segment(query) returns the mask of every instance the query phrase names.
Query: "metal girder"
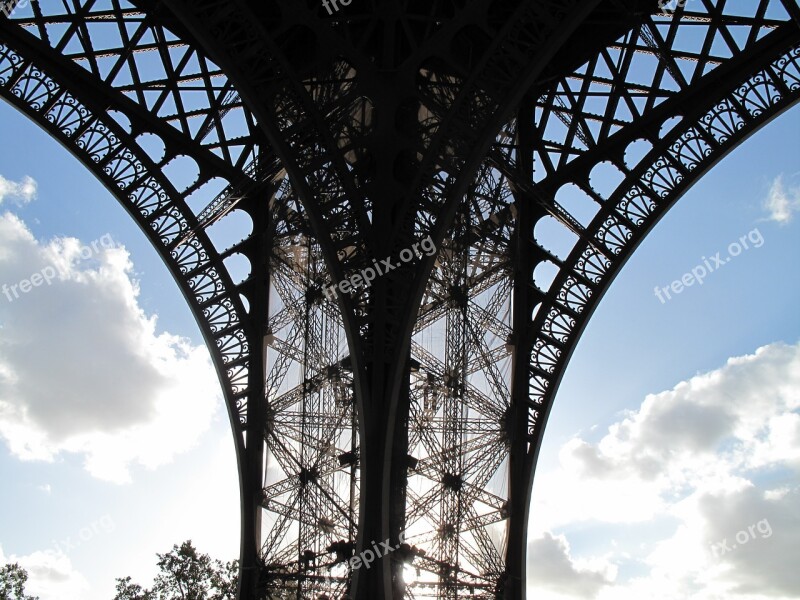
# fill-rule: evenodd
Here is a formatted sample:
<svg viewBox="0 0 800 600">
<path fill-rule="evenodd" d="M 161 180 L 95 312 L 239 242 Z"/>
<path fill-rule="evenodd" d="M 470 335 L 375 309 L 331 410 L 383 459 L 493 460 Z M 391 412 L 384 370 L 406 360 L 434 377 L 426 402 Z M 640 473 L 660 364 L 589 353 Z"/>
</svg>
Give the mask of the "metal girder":
<svg viewBox="0 0 800 600">
<path fill-rule="evenodd" d="M 382 148 L 388 138 L 397 139 L 396 129 L 409 133 L 402 122 L 372 122 L 375 108 L 406 115 L 408 110 L 397 102 L 405 96 L 418 97 L 423 88 L 432 92 L 430 76 L 444 68 L 440 76 L 452 79 L 448 86 L 458 89 L 456 105 L 448 108 L 445 97 L 434 95 L 428 99 L 426 128 L 409 131 L 432 167 L 442 156 L 451 165 L 445 183 L 467 185 L 468 177 L 452 178 L 462 165 L 446 146 L 465 148 L 479 140 L 490 119 L 511 101 L 504 92 L 523 87 L 518 70 L 523 69 L 531 80 L 557 46 L 554 30 L 565 40 L 571 28 L 579 22 L 580 12 L 568 19 L 564 5 L 510 6 L 510 13 L 486 26 L 492 30 L 480 35 L 493 40 L 484 49 L 471 31 L 463 41 L 481 52 L 474 64 L 459 64 L 460 54 L 448 54 L 449 63 L 427 64 L 423 80 L 397 78 L 404 86 L 385 86 L 368 59 L 336 38 L 308 8 L 291 3 L 258 8 L 255 3 L 210 1 L 187 3 L 172 1 L 169 6 L 233 80 L 284 162 L 334 280 L 338 281 L 386 251 L 396 250 L 411 239 L 409 228 L 395 229 L 391 221 L 414 219 L 406 203 L 423 181 L 415 176 L 400 186 L 387 186 L 386 174 L 397 159 Z M 382 479 L 390 474 L 391 497 L 401 498 L 402 469 L 389 467 L 392 456 L 403 448 L 385 433 L 406 419 L 407 401 L 397 407 L 402 370 L 389 372 L 387 365 L 403 365 L 401 334 L 405 321 L 408 340 L 415 306 L 409 269 L 402 269 L 341 302 L 342 314 L 349 343 L 360 429 L 362 486 L 360 548 L 382 537 L 397 539 L 403 512 L 385 504 Z M 356 572 L 355 594 L 389 594 L 399 576 L 386 562 L 379 570 Z M 478 3 L 456 17 L 455 31 L 480 23 L 489 3 Z M 384 513 L 364 510 L 375 503 L 394 515 L 387 531 Z M 434 181 L 430 194 L 432 201 L 448 197 Z M 325 56 L 317 56 L 300 45 L 312 46 L 325 45 Z M 461 113 L 471 113 L 478 128 L 463 123 Z M 419 58 L 407 67 L 409 75 L 420 69 Z M 375 205 L 375 189 L 381 193 L 381 207 Z M 435 119 L 440 133 L 429 135 Z M 211 30 L 209 24 L 220 22 L 227 26 Z M 531 60 L 538 47 L 543 56 Z M 408 148 L 408 142 L 388 147 Z M 378 178 L 371 169 L 385 173 Z M 525 25 L 539 23 L 534 30 Z"/>
<path fill-rule="evenodd" d="M 748 10 L 735 12 L 722 0 L 704 0 L 666 13 L 656 0 L 519 1 L 515 0 L 361 0 L 328 16 L 322 4 L 277 0 L 67 0 L 33 3 L 0 23 L 0 93 L 74 152 L 117 195 L 166 260 L 198 319 L 220 375 L 237 442 L 242 504 L 241 599 L 296 597 L 522 598 L 526 595 L 525 547 L 531 484 L 544 426 L 561 375 L 587 319 L 630 253 L 685 189 L 742 139 L 799 98 L 798 6 L 795 0 L 753 0 Z M 348 294 L 330 298 L 325 289 L 382 258 L 393 257 L 428 235 L 436 249 Z M 207 230 L 233 212 L 248 214 L 253 227 L 231 248 L 213 248 Z M 164 175 L 180 155 L 195 161 L 198 177 L 179 188 Z M 368 569 L 353 569 L 349 560 L 384 540 L 395 549 Z M 224 262 L 238 253 L 250 261 L 250 276 L 235 285 Z M 216 178 L 225 183 L 194 213 L 186 201 Z M 568 242 L 549 250 L 539 239 L 542 226 L 558 231 Z M 613 190 L 597 186 L 597 168 L 614 169 L 619 179 Z M 585 196 L 582 213 L 567 187 Z"/>
<path fill-rule="evenodd" d="M 705 19 L 719 30 L 744 23 L 749 29 L 746 41 L 727 59 L 693 56 L 700 65 L 716 62 L 714 69 L 673 91 L 658 83 L 643 96 L 644 110 L 626 123 L 614 116 L 619 105 L 635 96 L 632 88 L 642 87 L 627 77 L 632 53 L 655 53 L 659 62 L 652 75 L 655 81 L 673 76 L 675 56 L 689 56 L 678 48 L 665 47 L 665 39 L 673 39 L 683 17 L 694 27 L 702 17 L 697 14 L 668 17 L 666 26 L 672 32 L 655 47 L 647 29 L 658 30 L 658 20 L 652 19 L 637 36 L 600 52 L 575 79 L 580 92 L 572 94 L 563 79 L 547 89 L 532 89 L 526 115 L 517 122 L 519 145 L 514 153 L 523 164 L 494 155 L 498 168 L 507 173 L 519 172 L 517 181 L 512 180 L 518 202 L 531 204 L 535 217 L 520 229 L 526 233 L 522 255 L 532 262 L 515 287 L 521 294 L 521 320 L 532 314 L 530 323 L 515 333 L 529 340 L 523 355 L 531 357 L 530 368 L 519 384 L 525 388 L 514 396 L 524 444 L 511 455 L 524 465 L 520 491 L 529 505 L 531 485 L 546 422 L 560 379 L 584 327 L 617 272 L 656 222 L 698 178 L 751 133 L 800 99 L 800 34 L 792 22 L 728 17 L 714 10 L 714 17 Z M 581 192 L 595 209 L 579 231 L 540 204 L 555 206 L 558 192 L 570 187 Z M 537 226 L 548 219 L 574 240 L 555 261 L 536 238 Z M 612 190 L 600 191 L 592 179 L 593 170 L 605 162 L 618 170 L 620 181 Z M 608 88 L 601 97 L 606 112 L 590 113 L 586 108 L 590 89 L 599 82 Z M 613 50 L 618 53 L 620 70 L 609 78 L 596 75 L 599 63 Z M 559 118 L 558 113 L 568 113 L 567 126 L 556 140 L 547 136 L 548 119 Z M 548 263 L 558 265 L 551 283 L 534 283 L 536 268 Z M 586 146 L 586 137 L 577 134 L 589 120 L 597 121 L 591 129 L 599 134 Z M 637 157 L 633 151 L 644 140 L 650 150 Z M 532 158 L 542 172 L 524 174 Z M 761 2 L 754 10 L 763 17 L 770 2 Z M 519 554 L 524 557 L 524 537 L 516 541 Z M 547 154 L 561 157 L 557 160 L 544 159 Z M 760 37 L 758 26 L 768 29 Z M 558 99 L 567 95 L 571 103 Z M 721 32 L 722 39 L 734 38 Z M 573 208 L 579 208 L 573 194 Z"/>
<path fill-rule="evenodd" d="M 140 8 L 124 0 L 57 0 L 49 2 L 34 1 L 29 7 L 16 9 L 10 21 L 18 27 L 7 30 L 5 34 L 22 37 L 25 33 L 38 41 L 40 55 L 54 62 L 53 67 L 60 73 L 72 72 L 75 84 L 80 83 L 95 99 L 130 118 L 133 134 L 154 133 L 164 142 L 166 154 L 183 154 L 193 157 L 202 173 L 225 177 L 236 184 L 247 164 L 254 163 L 264 141 L 250 114 L 243 106 L 229 79 L 183 32 L 180 24 L 154 2 L 142 2 Z M 80 68 L 76 70 L 67 68 L 69 63 Z M 27 40 L 30 46 L 35 47 L 33 40 Z"/>
<path fill-rule="evenodd" d="M 261 380 L 258 354 L 252 351 L 254 319 L 249 318 L 240 294 L 247 293 L 247 286 L 235 286 L 219 252 L 186 202 L 190 196 L 225 187 L 222 193 L 227 196 L 239 186 L 266 183 L 258 189 L 269 194 L 271 178 L 279 175 L 278 162 L 248 129 L 228 136 L 229 121 L 245 111 L 230 100 L 231 87 L 226 77 L 191 44 L 179 39 L 151 14 L 145 15 L 126 2 L 33 3 L 14 12 L 14 19 L 0 19 L 0 84 L 2 96 L 34 120 L 75 154 L 110 190 L 141 227 L 174 275 L 201 329 L 221 381 L 240 466 L 246 462 L 248 421 L 263 403 L 251 402 L 253 377 Z M 255 503 L 255 492 L 247 493 L 247 483 L 254 478 L 240 471 L 243 540 L 257 529 L 258 513 L 246 505 Z M 185 157 L 198 173 L 182 185 L 169 180 L 170 168 Z M 202 99 L 187 110 L 178 98 L 196 74 Z M 168 75 L 170 86 L 151 82 L 154 59 Z M 102 25 L 110 25 L 116 35 L 110 37 L 106 26 L 96 39 L 90 33 Z M 266 314 L 266 307 L 250 302 L 260 314 Z M 224 97 L 230 101 L 221 106 L 217 99 Z"/>
<path fill-rule="evenodd" d="M 531 368 L 536 375 L 531 382 L 531 407 L 550 403 L 559 377 L 579 334 L 608 285 L 633 250 L 664 213 L 697 178 L 756 129 L 797 101 L 800 92 L 797 26 L 786 22 L 779 26 L 770 25 L 768 34 L 759 40 L 750 33 L 749 44 L 685 90 L 668 94 L 658 106 L 651 106 L 631 124 L 572 159 L 537 182 L 536 191 L 550 201 L 567 185 L 582 190 L 597 209 L 573 244 L 551 285 L 532 294 L 533 328 L 538 334 Z M 592 170 L 602 163 L 614 166 L 621 179 L 613 190 L 600 191 L 592 182 Z M 532 145 L 533 156 L 540 156 L 553 145 L 543 135 Z M 628 94 L 628 90 L 617 90 L 606 98 L 609 107 Z M 528 426 L 538 439 L 542 426 L 531 413 Z M 644 142 L 649 150 L 639 157 L 631 156 L 635 145 Z M 541 254 L 541 245 L 532 237 L 529 242 L 531 255 Z M 535 107 L 552 98 L 553 91 L 543 93 Z M 637 53 L 635 41 L 627 47 Z M 539 220 L 552 216 L 540 214 Z M 576 114 L 581 103 L 575 102 Z"/>
</svg>

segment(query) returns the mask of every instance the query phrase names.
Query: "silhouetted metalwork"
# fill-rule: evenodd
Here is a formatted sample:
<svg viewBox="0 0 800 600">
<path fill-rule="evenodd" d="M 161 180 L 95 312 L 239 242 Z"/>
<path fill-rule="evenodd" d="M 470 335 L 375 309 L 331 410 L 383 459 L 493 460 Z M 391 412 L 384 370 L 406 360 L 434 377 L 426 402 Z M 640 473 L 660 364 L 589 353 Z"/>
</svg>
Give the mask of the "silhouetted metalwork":
<svg viewBox="0 0 800 600">
<path fill-rule="evenodd" d="M 219 373 L 235 437 L 240 473 L 242 526 L 240 598 L 524 598 L 526 532 L 533 474 L 547 416 L 566 363 L 595 306 L 631 252 L 684 191 L 731 148 L 800 98 L 800 11 L 796 0 L 692 0 L 684 3 L 637 0 L 402 0 L 356 0 L 329 11 L 318 0 L 34 0 L 0 18 L 0 94 L 59 140 L 111 190 L 159 251 L 193 309 Z M 396 268 L 336 299 L 322 290 L 389 257 Z M 403 263 L 396 257 L 430 235 L 438 250 Z M 366 568 L 367 552 L 384 554 Z"/>
</svg>

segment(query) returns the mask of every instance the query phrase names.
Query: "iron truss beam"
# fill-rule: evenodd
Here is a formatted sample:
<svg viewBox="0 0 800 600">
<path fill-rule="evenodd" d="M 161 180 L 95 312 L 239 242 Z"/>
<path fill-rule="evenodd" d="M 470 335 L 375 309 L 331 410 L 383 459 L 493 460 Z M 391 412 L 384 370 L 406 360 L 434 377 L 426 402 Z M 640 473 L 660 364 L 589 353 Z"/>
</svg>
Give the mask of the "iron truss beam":
<svg viewBox="0 0 800 600">
<path fill-rule="evenodd" d="M 634 95 L 635 85 L 618 85 L 602 96 L 606 114 L 586 114 L 586 93 L 599 82 L 590 74 L 580 75 L 583 96 L 577 95 L 569 106 L 559 99 L 561 88 L 544 91 L 533 104 L 536 111 L 567 114 L 570 128 L 560 140 L 542 134 L 549 124 L 546 118 L 532 122 L 537 140 L 530 149 L 517 148 L 521 154 L 532 151 L 534 157 L 558 154 L 561 167 L 550 171 L 551 161 L 532 180 L 513 183 L 517 196 L 540 207 L 534 228 L 546 221 L 557 223 L 576 243 L 561 249 L 563 260 L 536 240 L 536 229 L 528 239 L 531 254 L 538 257 L 534 269 L 547 262 L 559 268 L 550 285 L 537 284 L 531 276 L 532 328 L 537 334 L 531 370 L 531 407 L 549 403 L 577 337 L 614 276 L 655 223 L 698 178 L 758 128 L 794 104 L 800 94 L 800 56 L 798 28 L 794 23 L 748 24 L 748 43 L 726 60 L 716 58 L 713 71 L 708 68 L 712 60 L 695 58 L 693 68 L 711 72 L 679 90 L 648 90 L 643 98 L 648 106 L 626 125 L 611 114 Z M 620 56 L 652 51 L 659 55 L 658 77 L 666 78 L 677 51 L 650 47 L 648 30 L 658 30 L 656 18 L 624 47 L 614 48 Z M 574 216 L 557 201 L 560 190 L 582 191 L 593 215 Z M 577 150 L 579 129 L 589 130 L 589 120 L 596 131 L 617 129 L 616 134 L 594 140 L 584 151 Z M 601 189 L 594 179 L 598 165 L 608 166 L 619 182 L 613 189 Z M 544 426 L 531 411 L 529 430 L 538 439 Z M 498 152 L 496 165 L 506 173 L 517 169 L 512 159 L 504 160 Z M 758 10 L 763 13 L 770 2 L 764 0 Z M 561 140 L 568 137 L 573 146 L 568 149 Z M 724 30 L 726 26 L 717 22 L 713 27 Z M 619 82 L 627 73 L 614 74 Z M 679 27 L 673 19 L 670 28 Z"/>
<path fill-rule="evenodd" d="M 484 131 L 511 100 L 515 89 L 524 90 L 520 72 L 530 81 L 595 3 L 585 2 L 571 14 L 564 3 L 509 4 L 498 18 L 484 24 L 489 2 L 479 2 L 456 12 L 453 34 L 459 39 L 456 48 L 443 48 L 441 40 L 427 47 L 427 58 L 418 56 L 406 66 L 407 75 L 395 79 L 403 85 L 387 85 L 370 60 L 331 31 L 310 8 L 296 3 L 192 2 L 174 0 L 167 3 L 234 81 L 287 168 L 333 279 L 337 281 L 410 243 L 414 236 L 427 232 L 444 239 L 446 227 L 435 215 L 455 212 L 455 187 L 467 188 L 462 151 L 472 147 L 476 169 Z M 402 429 L 409 409 L 407 391 L 403 401 L 398 400 L 401 391 L 415 306 L 424 289 L 424 275 L 415 281 L 412 269 L 403 268 L 340 302 L 350 349 L 360 429 L 362 484 L 358 551 L 381 539 L 396 539 L 402 525 L 403 471 L 404 442 L 393 443 L 392 428 Z M 371 597 L 389 595 L 402 584 L 397 565 L 384 560 L 379 568 L 354 572 L 353 594 Z M 413 222 L 422 210 L 417 203 L 420 186 L 429 188 L 430 207 L 425 226 L 414 231 Z M 375 110 L 399 117 L 374 121 Z M 407 163 L 408 156 L 419 156 L 430 165 L 422 170 L 416 158 Z M 390 486 L 391 507 L 386 504 L 384 485 Z M 414 174 L 426 171 L 439 182 Z M 462 49 L 471 55 L 465 63 Z"/>
<path fill-rule="evenodd" d="M 215 248 L 205 229 L 237 206 L 245 207 L 250 197 L 275 195 L 282 175 L 279 162 L 271 152 L 227 77 L 196 47 L 169 28 L 180 25 L 157 8 L 148 14 L 126 2 L 64 2 L 33 3 L 15 10 L 12 19 L 0 18 L 0 93 L 63 144 L 103 182 L 139 224 L 176 279 L 202 331 L 219 376 L 232 426 L 240 470 L 243 542 L 255 536 L 260 516 L 254 506 L 262 470 L 260 460 L 254 477 L 243 468 L 254 444 L 247 442 L 260 437 L 246 434 L 253 421 L 262 424 L 263 401 L 250 401 L 263 393 L 261 344 L 251 345 L 261 324 L 258 317 L 247 317 L 250 308 L 259 316 L 267 313 L 257 277 L 236 286 L 223 262 L 242 248 Z M 251 264 L 266 278 L 262 237 L 252 240 Z M 254 224 L 262 226 L 270 220 L 254 210 Z M 210 205 L 196 213 L 189 207 L 205 200 Z M 256 554 L 255 542 L 250 543 L 252 555 Z"/>
<path fill-rule="evenodd" d="M 635 247 L 685 190 L 736 144 L 797 100 L 800 90 L 797 0 L 754 0 L 744 9 L 722 0 L 704 0 L 660 14 L 656 0 L 518 2 L 514 0 L 359 1 L 331 16 L 319 4 L 277 0 L 69 0 L 33 2 L 0 21 L 0 93 L 65 145 L 104 182 L 142 227 L 177 279 L 201 327 L 219 372 L 236 437 L 242 500 L 241 598 L 525 598 L 525 545 L 532 478 L 546 420 L 569 356 L 598 301 Z M 431 235 L 436 251 L 336 300 L 324 288 Z M 214 223 L 235 212 L 250 219 L 242 240 L 225 249 L 212 244 Z M 353 569 L 351 559 L 385 540 L 395 549 L 368 569 Z M 184 156 L 196 170 L 194 178 L 179 185 L 168 176 Z M 246 258 L 251 272 L 241 283 L 230 276 L 227 260 Z M 617 185 L 600 186 L 611 172 Z"/>
<path fill-rule="evenodd" d="M 529 370 L 512 397 L 519 402 L 517 432 L 525 442 L 511 458 L 524 465 L 521 493 L 529 507 L 532 481 L 548 415 L 563 373 L 584 327 L 608 287 L 637 246 L 682 194 L 718 161 L 752 133 L 800 99 L 800 53 L 796 4 L 762 1 L 752 5 L 753 17 L 727 13 L 722 4 L 700 11 L 655 15 L 621 40 L 609 46 L 575 72 L 544 86 L 535 86 L 512 128 L 518 128 L 517 144 L 498 143 L 489 159 L 497 169 L 508 175 L 518 203 L 531 206 L 532 218 L 519 232 L 524 242 L 521 258 L 530 262 L 531 269 L 518 281 L 526 324 L 514 332 L 530 359 Z M 527 530 L 527 511 L 510 536 L 519 556 L 524 556 L 525 536 L 513 537 L 513 532 Z M 690 30 L 704 41 L 691 50 L 683 46 Z M 649 58 L 649 67 L 642 66 L 641 57 Z M 611 188 L 603 178 L 616 179 Z M 537 165 L 533 174 L 527 164 Z"/>
</svg>

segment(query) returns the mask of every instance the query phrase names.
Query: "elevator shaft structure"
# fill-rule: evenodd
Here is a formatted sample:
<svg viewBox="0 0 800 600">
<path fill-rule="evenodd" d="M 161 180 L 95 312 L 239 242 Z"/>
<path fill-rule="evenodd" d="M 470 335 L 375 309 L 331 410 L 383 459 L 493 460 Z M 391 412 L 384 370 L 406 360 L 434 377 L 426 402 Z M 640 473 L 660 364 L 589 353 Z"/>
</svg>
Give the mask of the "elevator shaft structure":
<svg viewBox="0 0 800 600">
<path fill-rule="evenodd" d="M 220 378 L 237 452 L 241 500 L 240 599 L 523 598 L 536 583 L 526 580 L 526 546 L 533 475 L 549 410 L 572 351 L 595 307 L 631 253 L 683 192 L 737 144 L 800 99 L 800 9 L 797 0 L 350 0 L 10 0 L 0 16 L 0 94 L 67 148 L 108 187 L 162 256 L 198 320 Z"/>
</svg>

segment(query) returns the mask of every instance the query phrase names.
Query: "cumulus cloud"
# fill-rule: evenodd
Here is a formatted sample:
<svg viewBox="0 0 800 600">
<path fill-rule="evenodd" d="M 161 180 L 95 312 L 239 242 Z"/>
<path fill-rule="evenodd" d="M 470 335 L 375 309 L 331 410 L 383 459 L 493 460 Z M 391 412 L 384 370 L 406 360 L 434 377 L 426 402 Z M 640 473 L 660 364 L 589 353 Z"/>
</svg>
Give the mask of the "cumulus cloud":
<svg viewBox="0 0 800 600">
<path fill-rule="evenodd" d="M 777 176 L 773 182 L 764 203 L 764 207 L 768 213 L 768 220 L 776 221 L 781 224 L 785 224 L 791 221 L 795 212 L 800 208 L 800 188 L 794 187 L 788 189 L 784 184 L 782 176 Z"/>
<path fill-rule="evenodd" d="M 18 563 L 29 575 L 25 588 L 26 594 L 46 600 L 54 599 L 65 600 L 84 600 L 90 588 L 89 583 L 83 575 L 74 569 L 69 558 L 61 552 L 49 551 L 38 551 L 26 556 L 5 556 L 0 546 L 0 564 Z"/>
<path fill-rule="evenodd" d="M 699 494 L 691 500 L 691 510 L 699 515 L 705 526 L 701 543 L 711 551 L 709 562 L 712 569 L 724 574 L 719 583 L 726 585 L 728 594 L 761 594 L 767 596 L 795 596 L 800 590 L 800 573 L 796 567 L 797 551 L 800 546 L 800 516 L 797 509 L 800 504 L 800 488 L 778 498 L 769 498 L 769 493 L 748 483 L 735 493 L 723 494 Z"/>
<path fill-rule="evenodd" d="M 599 591 L 616 577 L 616 568 L 605 561 L 597 561 L 593 564 L 577 561 L 570 556 L 569 544 L 564 536 L 555 536 L 550 533 L 546 533 L 540 537 L 528 542 L 528 576 L 536 582 L 536 592 L 535 597 L 540 598 L 545 590 L 556 597 L 566 595 L 570 598 L 595 598 Z"/>
<path fill-rule="evenodd" d="M 8 213 L 0 216 L 0 284 L 4 285 L 0 298 L 0 435 L 16 457 L 31 460 L 52 460 L 63 451 L 84 456 L 86 469 L 96 477 L 115 482 L 129 481 L 132 464 L 154 468 L 191 447 L 210 424 L 219 404 L 219 388 L 206 348 L 169 334 L 156 332 L 156 316 L 147 316 L 137 303 L 138 287 L 131 278 L 132 266 L 128 253 L 104 238 L 103 243 L 85 244 L 74 238 L 59 238 L 46 243 L 38 242 L 20 218 Z"/>
<path fill-rule="evenodd" d="M 0 204 L 7 198 L 12 199 L 21 204 L 29 202 L 36 198 L 37 190 L 37 183 L 33 178 L 26 176 L 19 182 L 13 182 L 0 175 Z"/>
<path fill-rule="evenodd" d="M 611 425 L 599 440 L 572 439 L 560 451 L 560 469 L 542 475 L 534 491 L 533 522 L 541 531 L 580 530 L 582 540 L 593 539 L 592 551 L 605 550 L 599 559 L 619 568 L 620 576 L 608 584 L 595 579 L 596 587 L 573 588 L 571 597 L 622 600 L 637 598 L 710 600 L 721 597 L 748 600 L 795 598 L 800 586 L 800 571 L 790 564 L 800 546 L 800 385 L 800 345 L 777 343 L 757 349 L 753 354 L 729 359 L 723 367 L 680 383 L 672 389 L 647 396 L 641 406 Z M 564 565 L 564 554 L 551 551 Z"/>
</svg>

